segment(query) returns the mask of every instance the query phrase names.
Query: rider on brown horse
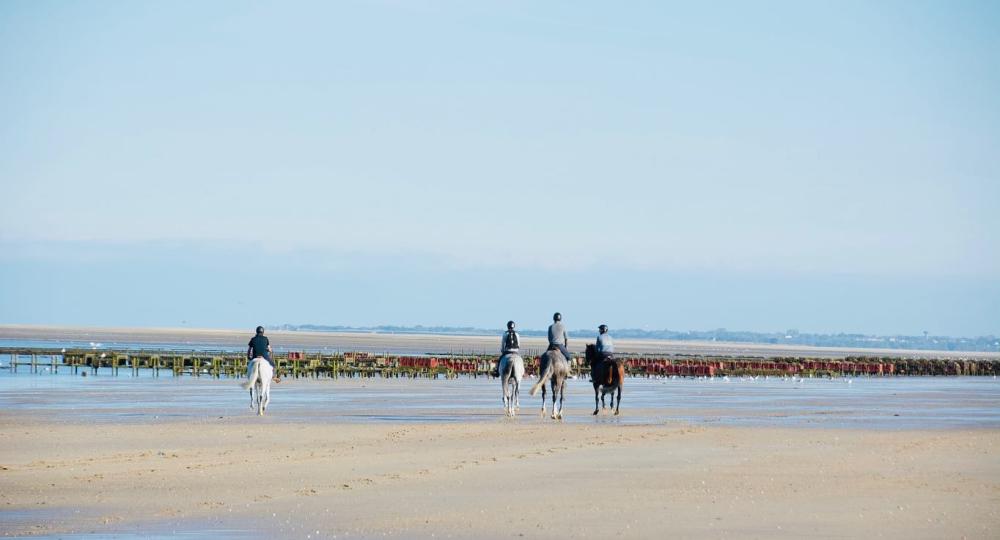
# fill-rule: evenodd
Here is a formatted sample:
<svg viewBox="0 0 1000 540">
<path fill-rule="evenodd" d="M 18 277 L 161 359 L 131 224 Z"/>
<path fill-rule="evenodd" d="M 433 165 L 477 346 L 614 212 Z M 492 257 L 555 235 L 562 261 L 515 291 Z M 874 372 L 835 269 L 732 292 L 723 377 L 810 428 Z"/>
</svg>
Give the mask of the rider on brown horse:
<svg viewBox="0 0 1000 540">
<path fill-rule="evenodd" d="M 600 355 L 601 359 L 607 366 L 611 366 L 614 361 L 614 344 L 609 334 L 607 325 L 601 324 L 599 327 L 599 334 L 596 345 L 597 351 Z M 612 384 L 613 374 L 612 369 L 607 369 L 607 375 L 606 384 Z"/>
<path fill-rule="evenodd" d="M 599 328 L 599 335 L 596 344 L 587 344 L 586 349 L 586 358 L 591 367 L 591 379 L 595 394 L 595 409 L 593 414 L 597 415 L 604 406 L 605 395 L 611 394 L 611 405 L 616 416 L 619 412 L 624 378 L 624 362 L 617 360 L 614 356 L 614 345 L 609 335 L 607 326 L 602 324 Z M 614 398 L 617 391 L 617 404 Z"/>
</svg>

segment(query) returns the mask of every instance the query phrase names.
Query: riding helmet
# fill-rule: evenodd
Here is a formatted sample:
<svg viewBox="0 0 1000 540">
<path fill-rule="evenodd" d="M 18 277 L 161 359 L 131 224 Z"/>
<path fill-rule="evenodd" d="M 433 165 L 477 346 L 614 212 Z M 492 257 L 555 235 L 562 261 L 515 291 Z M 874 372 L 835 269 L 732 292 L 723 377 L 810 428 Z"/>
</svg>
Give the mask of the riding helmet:
<svg viewBox="0 0 1000 540">
<path fill-rule="evenodd" d="M 511 330 L 515 327 L 515 324 L 513 320 L 507 322 L 507 328 Z"/>
<path fill-rule="evenodd" d="M 608 330 L 608 326 L 605 324 L 601 324 L 599 327 L 599 332 L 603 334 L 604 332 L 605 334 Z"/>
<path fill-rule="evenodd" d="M 259 334 L 263 334 L 264 332 L 264 327 L 262 326 L 258 326 L 256 329 L 256 333 Z"/>
<path fill-rule="evenodd" d="M 561 313 L 557 312 L 553 315 L 554 322 L 555 321 L 561 321 L 562 317 Z"/>
</svg>

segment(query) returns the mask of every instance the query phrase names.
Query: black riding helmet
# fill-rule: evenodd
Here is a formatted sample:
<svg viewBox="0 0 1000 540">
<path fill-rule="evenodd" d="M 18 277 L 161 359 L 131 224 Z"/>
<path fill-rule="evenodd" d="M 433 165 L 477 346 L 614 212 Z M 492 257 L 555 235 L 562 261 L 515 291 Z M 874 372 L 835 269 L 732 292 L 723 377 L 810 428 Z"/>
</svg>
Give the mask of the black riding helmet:
<svg viewBox="0 0 1000 540">
<path fill-rule="evenodd" d="M 507 322 L 507 327 L 509 330 L 513 330 L 515 326 L 514 320 L 513 322 L 512 320 Z"/>
<path fill-rule="evenodd" d="M 608 330 L 608 326 L 605 324 L 601 324 L 599 327 L 599 332 L 603 334 L 604 332 L 605 334 Z"/>
<path fill-rule="evenodd" d="M 562 317 L 561 313 L 557 312 L 553 315 L 553 320 L 559 322 L 557 321 L 561 321 Z"/>
<path fill-rule="evenodd" d="M 264 327 L 262 326 L 257 326 L 256 329 L 256 334 L 258 334 L 259 335 L 264 333 Z"/>
</svg>

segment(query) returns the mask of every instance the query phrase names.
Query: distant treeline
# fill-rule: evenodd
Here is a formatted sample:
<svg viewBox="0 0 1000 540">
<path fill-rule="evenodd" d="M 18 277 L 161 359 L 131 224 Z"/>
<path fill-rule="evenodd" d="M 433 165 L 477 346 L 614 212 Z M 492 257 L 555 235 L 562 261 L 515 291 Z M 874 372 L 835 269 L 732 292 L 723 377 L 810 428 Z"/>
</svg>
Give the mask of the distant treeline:
<svg viewBox="0 0 1000 540">
<path fill-rule="evenodd" d="M 795 330 L 767 333 L 720 329 L 701 331 L 648 330 L 632 329 L 612 329 L 613 336 L 623 338 L 670 340 L 677 341 L 716 341 L 767 344 L 780 344 L 826 347 L 869 348 L 908 350 L 922 349 L 929 350 L 979 352 L 1000 352 L 1000 339 L 992 335 L 976 337 L 958 337 L 925 335 L 917 336 L 894 335 L 888 336 L 857 334 L 824 334 L 802 333 Z M 317 325 L 310 324 L 298 325 L 285 324 L 272 328 L 291 331 L 399 333 L 414 334 L 477 335 L 500 334 L 504 329 L 486 329 L 470 327 L 430 326 L 387 326 L 364 327 Z M 518 329 L 522 336 L 546 336 L 546 330 Z M 589 336 L 596 333 L 596 329 L 578 329 L 570 331 L 570 335 Z"/>
</svg>

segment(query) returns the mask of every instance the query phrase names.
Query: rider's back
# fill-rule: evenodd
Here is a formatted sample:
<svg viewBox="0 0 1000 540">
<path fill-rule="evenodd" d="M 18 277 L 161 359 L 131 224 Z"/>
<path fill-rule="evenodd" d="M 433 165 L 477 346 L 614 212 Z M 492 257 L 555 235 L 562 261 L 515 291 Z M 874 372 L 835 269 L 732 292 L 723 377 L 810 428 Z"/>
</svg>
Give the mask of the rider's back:
<svg viewBox="0 0 1000 540">
<path fill-rule="evenodd" d="M 565 345 L 568 337 L 565 327 L 561 321 L 557 321 L 548 327 L 548 341 L 550 345 Z"/>
<path fill-rule="evenodd" d="M 513 330 L 508 330 L 504 335 L 502 339 L 501 353 L 503 354 L 519 352 L 519 335 Z"/>
<path fill-rule="evenodd" d="M 598 336 L 597 341 L 597 351 L 602 354 L 606 355 L 614 352 L 614 345 L 612 340 L 609 334 L 603 333 Z"/>
<path fill-rule="evenodd" d="M 269 341 L 266 336 L 259 334 L 252 337 L 248 345 L 252 351 L 252 355 L 254 358 L 259 357 L 263 357 L 270 360 L 269 345 Z"/>
</svg>

